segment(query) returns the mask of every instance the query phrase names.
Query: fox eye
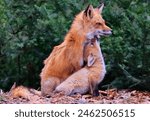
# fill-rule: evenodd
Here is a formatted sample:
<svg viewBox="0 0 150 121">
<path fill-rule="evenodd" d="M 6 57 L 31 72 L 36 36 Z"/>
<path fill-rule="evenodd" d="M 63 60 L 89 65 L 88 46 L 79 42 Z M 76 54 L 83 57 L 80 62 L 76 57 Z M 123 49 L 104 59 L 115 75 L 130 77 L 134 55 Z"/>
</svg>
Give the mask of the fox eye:
<svg viewBox="0 0 150 121">
<path fill-rule="evenodd" d="M 98 22 L 95 24 L 98 26 L 102 25 L 102 23 Z"/>
</svg>

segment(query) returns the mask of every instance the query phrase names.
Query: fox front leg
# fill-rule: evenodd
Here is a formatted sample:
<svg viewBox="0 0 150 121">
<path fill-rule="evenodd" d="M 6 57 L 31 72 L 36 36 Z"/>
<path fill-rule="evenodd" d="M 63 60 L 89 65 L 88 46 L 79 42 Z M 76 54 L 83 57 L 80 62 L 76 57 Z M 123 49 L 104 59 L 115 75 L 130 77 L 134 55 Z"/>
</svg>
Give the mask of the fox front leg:
<svg viewBox="0 0 150 121">
<path fill-rule="evenodd" d="M 96 85 L 93 91 L 93 96 L 99 96 L 99 92 L 98 85 Z"/>
<path fill-rule="evenodd" d="M 90 84 L 90 92 L 92 96 L 99 96 L 99 93 L 98 84 L 95 83 L 91 81 L 89 84 Z"/>
</svg>

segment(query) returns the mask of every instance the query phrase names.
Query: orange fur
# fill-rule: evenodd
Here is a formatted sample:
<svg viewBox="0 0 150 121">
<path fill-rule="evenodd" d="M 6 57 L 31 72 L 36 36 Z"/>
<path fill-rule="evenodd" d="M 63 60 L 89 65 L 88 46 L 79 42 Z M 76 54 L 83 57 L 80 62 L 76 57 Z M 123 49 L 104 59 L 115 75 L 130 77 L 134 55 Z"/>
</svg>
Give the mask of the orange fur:
<svg viewBox="0 0 150 121">
<path fill-rule="evenodd" d="M 20 97 L 30 100 L 31 94 L 29 90 L 28 89 L 28 88 L 22 86 L 18 86 L 20 87 L 17 87 L 10 91 L 10 97 L 12 98 L 16 98 Z"/>
<path fill-rule="evenodd" d="M 93 34 L 88 35 L 90 34 L 88 33 L 94 32 L 97 30 L 101 30 L 110 31 L 111 29 L 107 26 L 106 26 L 104 21 L 100 13 L 101 13 L 100 8 L 96 8 L 94 9 L 91 5 L 87 7 L 87 9 L 79 13 L 75 18 L 71 27 L 64 40 L 64 42 L 54 48 L 52 52 L 49 56 L 44 62 L 45 65 L 44 66 L 40 75 L 41 77 L 41 91 L 43 95 L 51 95 L 51 94 L 56 87 L 58 85 L 61 83 L 69 76 L 73 73 L 80 69 L 83 65 L 83 52 L 85 44 L 86 43 L 87 43 L 89 39 L 94 38 Z M 97 36 L 99 33 L 96 34 L 96 35 Z"/>
<path fill-rule="evenodd" d="M 8 96 L 11 98 L 22 98 L 30 100 L 33 96 L 34 95 L 42 96 L 41 95 L 41 91 L 40 91 L 33 89 L 28 88 L 23 86 L 17 86 L 16 88 L 16 84 L 14 84 L 9 92 L 10 95 Z"/>
<path fill-rule="evenodd" d="M 98 85 L 103 79 L 106 73 L 105 66 L 103 58 L 99 44 L 95 39 L 94 42 L 88 44 L 85 48 L 84 57 L 87 62 L 87 65 L 83 68 L 76 72 L 70 76 L 62 83 L 58 86 L 56 87 L 55 92 L 62 92 L 67 95 L 71 95 L 77 93 L 84 94 L 88 92 L 89 90 L 92 95 L 95 95 L 94 92 L 96 89 Z"/>
</svg>

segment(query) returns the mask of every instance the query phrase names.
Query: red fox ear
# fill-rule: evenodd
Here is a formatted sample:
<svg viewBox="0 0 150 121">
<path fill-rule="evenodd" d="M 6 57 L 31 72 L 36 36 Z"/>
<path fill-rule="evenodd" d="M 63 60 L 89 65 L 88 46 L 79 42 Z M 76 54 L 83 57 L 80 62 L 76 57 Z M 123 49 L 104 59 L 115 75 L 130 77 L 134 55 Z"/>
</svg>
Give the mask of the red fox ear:
<svg viewBox="0 0 150 121">
<path fill-rule="evenodd" d="M 85 16 L 91 19 L 93 16 L 93 10 L 94 10 L 92 5 L 87 5 L 89 6 L 85 9 L 84 14 Z"/>
<path fill-rule="evenodd" d="M 103 3 L 98 6 L 98 8 L 101 15 L 104 5 L 104 3 Z"/>
<path fill-rule="evenodd" d="M 91 53 L 88 57 L 87 62 L 87 66 L 90 67 L 94 64 L 95 60 L 94 55 Z"/>
</svg>

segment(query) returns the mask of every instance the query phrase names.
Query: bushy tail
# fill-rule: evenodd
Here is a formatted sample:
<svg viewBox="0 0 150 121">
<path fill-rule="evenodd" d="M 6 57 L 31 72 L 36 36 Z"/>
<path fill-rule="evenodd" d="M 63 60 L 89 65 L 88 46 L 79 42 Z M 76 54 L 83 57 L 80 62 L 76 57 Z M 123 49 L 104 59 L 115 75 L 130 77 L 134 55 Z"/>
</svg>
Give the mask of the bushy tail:
<svg viewBox="0 0 150 121">
<path fill-rule="evenodd" d="M 36 90 L 34 89 L 30 89 L 26 87 L 22 86 L 18 86 L 17 88 L 15 82 L 14 84 L 9 92 L 10 98 L 22 98 L 30 100 L 33 96 L 34 95 L 42 96 L 41 95 L 41 91 Z"/>
</svg>

